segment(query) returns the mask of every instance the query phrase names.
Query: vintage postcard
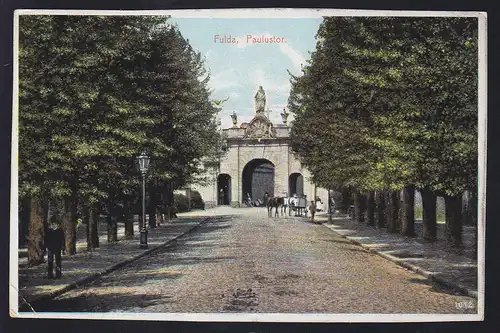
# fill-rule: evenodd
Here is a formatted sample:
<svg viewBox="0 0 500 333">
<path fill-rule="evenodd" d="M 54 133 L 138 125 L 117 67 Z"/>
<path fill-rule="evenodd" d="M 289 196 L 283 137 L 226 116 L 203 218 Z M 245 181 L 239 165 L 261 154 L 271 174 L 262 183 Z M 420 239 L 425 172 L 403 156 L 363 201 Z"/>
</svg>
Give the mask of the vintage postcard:
<svg viewBox="0 0 500 333">
<path fill-rule="evenodd" d="M 238 10 L 104 11 L 56 10 L 21 10 L 15 11 L 10 294 L 11 317 L 187 321 L 290 322 L 367 322 L 480 321 L 484 319 L 484 252 L 486 192 L 486 12 L 424 12 L 315 9 L 248 9 Z"/>
</svg>

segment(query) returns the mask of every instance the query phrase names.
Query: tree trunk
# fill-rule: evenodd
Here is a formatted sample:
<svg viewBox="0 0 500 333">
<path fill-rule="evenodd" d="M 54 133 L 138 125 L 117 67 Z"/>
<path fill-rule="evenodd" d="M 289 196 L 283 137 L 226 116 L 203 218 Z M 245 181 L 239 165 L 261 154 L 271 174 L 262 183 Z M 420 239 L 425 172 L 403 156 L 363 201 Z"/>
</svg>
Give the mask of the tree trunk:
<svg viewBox="0 0 500 333">
<path fill-rule="evenodd" d="M 375 226 L 375 200 L 374 195 L 375 197 L 375 192 L 373 191 L 369 191 L 367 197 L 366 201 L 367 211 L 366 209 L 367 215 L 367 224 L 371 226 Z"/>
<path fill-rule="evenodd" d="M 385 198 L 386 194 L 384 191 L 377 191 L 376 194 L 376 223 L 378 228 L 384 228 L 386 225 L 386 217 L 385 213 L 386 207 L 386 202 Z"/>
<path fill-rule="evenodd" d="M 46 200 L 42 201 L 43 216 L 44 230 L 46 230 L 48 229 L 49 219 L 49 208 L 50 202 L 49 200 Z"/>
<path fill-rule="evenodd" d="M 165 192 L 166 202 L 167 222 L 171 222 L 171 220 L 174 216 L 174 211 L 173 207 L 175 203 L 174 200 L 174 194 L 173 192 L 170 188 Z"/>
<path fill-rule="evenodd" d="M 151 210 L 148 214 L 149 218 L 148 224 L 150 229 L 153 229 L 157 227 L 156 222 L 156 212 L 152 211 Z"/>
<path fill-rule="evenodd" d="M 361 193 L 359 194 L 360 202 L 360 213 L 358 217 L 358 222 L 361 223 L 365 222 L 367 213 L 366 195 Z"/>
<path fill-rule="evenodd" d="M 89 229 L 91 244 L 92 249 L 99 248 L 99 235 L 98 231 L 99 219 L 99 211 L 94 207 L 90 207 L 89 212 Z"/>
<path fill-rule="evenodd" d="M 157 194 L 153 187 L 153 189 L 150 192 L 148 209 L 149 219 L 149 228 L 152 229 L 156 228 L 156 216 L 157 198 Z"/>
<path fill-rule="evenodd" d="M 115 202 L 110 200 L 109 202 L 108 209 L 108 214 L 106 218 L 107 226 L 107 239 L 108 243 L 116 242 L 118 241 L 117 232 L 117 220 Z"/>
<path fill-rule="evenodd" d="M 110 243 L 116 242 L 118 241 L 117 232 L 117 221 L 116 217 L 112 215 L 108 215 L 107 218 L 107 242 Z"/>
<path fill-rule="evenodd" d="M 401 230 L 401 234 L 405 236 L 412 237 L 416 236 L 414 227 L 415 221 L 414 211 L 415 197 L 415 185 L 409 185 L 404 188 L 403 195 L 403 212 Z"/>
<path fill-rule="evenodd" d="M 449 196 L 451 195 L 444 195 L 445 202 L 446 224 L 446 235 L 448 243 L 453 247 L 458 247 L 462 245 L 462 222 L 461 215 L 462 195 Z"/>
<path fill-rule="evenodd" d="M 162 225 L 164 222 L 165 203 L 165 196 L 163 191 L 162 190 L 159 194 L 159 200 L 158 213 L 157 220 L 158 226 Z"/>
<path fill-rule="evenodd" d="M 44 251 L 45 249 L 44 240 L 46 229 L 46 219 L 41 199 L 35 196 L 31 198 L 28 207 L 30 211 L 29 219 L 28 232 L 28 265 L 37 265 L 44 262 Z"/>
<path fill-rule="evenodd" d="M 398 191 L 389 191 L 386 195 L 386 208 L 387 230 L 388 232 L 395 233 L 399 231 L 399 200 Z"/>
<path fill-rule="evenodd" d="M 24 198 L 19 200 L 19 217 L 18 230 L 18 246 L 20 247 L 24 246 L 28 244 L 28 235 L 30 216 L 30 198 Z"/>
<path fill-rule="evenodd" d="M 471 193 L 470 209 L 472 222 L 475 227 L 474 234 L 474 254 L 477 260 L 478 246 L 478 205 L 477 188 L 475 188 Z"/>
<path fill-rule="evenodd" d="M 90 219 L 91 221 L 89 214 L 90 214 L 90 210 L 87 204 L 84 205 L 83 214 L 83 222 L 85 226 L 86 236 L 87 249 L 88 251 L 92 250 L 92 241 L 90 231 L 91 230 L 90 223 Z"/>
<path fill-rule="evenodd" d="M 171 220 L 171 208 L 172 207 L 168 206 L 166 208 L 166 214 L 167 222 L 169 223 Z"/>
<path fill-rule="evenodd" d="M 462 225 L 467 225 L 469 224 L 468 217 L 468 193 L 466 190 L 462 196 L 462 204 L 461 211 Z"/>
<path fill-rule="evenodd" d="M 342 202 L 338 204 L 336 204 L 338 208 L 341 204 L 342 209 L 341 212 L 345 214 L 347 214 L 348 211 L 351 204 L 353 204 L 352 200 L 352 196 L 351 191 L 349 188 L 342 188 L 341 192 L 342 196 Z"/>
<path fill-rule="evenodd" d="M 361 196 L 360 194 L 356 189 L 353 194 L 354 208 L 352 217 L 354 221 L 360 221 L 361 211 L 362 210 L 361 205 Z"/>
<path fill-rule="evenodd" d="M 423 232 L 423 236 L 424 240 L 431 241 L 435 241 L 437 238 L 436 208 L 436 194 L 426 187 L 420 190 L 422 198 L 422 214 Z"/>
<path fill-rule="evenodd" d="M 109 213 L 106 217 L 107 225 L 107 239 L 108 243 L 118 242 L 117 231 L 117 219 L 114 215 L 110 214 Z"/>
<path fill-rule="evenodd" d="M 462 221 L 463 225 L 473 226 L 475 222 L 474 221 L 474 205 L 473 201 L 475 200 L 475 196 L 473 192 L 474 191 L 466 191 L 463 196 L 462 217 Z"/>
<path fill-rule="evenodd" d="M 125 199 L 124 204 L 124 211 L 125 235 L 125 239 L 129 240 L 134 238 L 134 229 L 133 218 L 130 209 L 129 201 Z"/>
<path fill-rule="evenodd" d="M 394 203 L 392 199 L 394 191 L 387 191 L 385 194 L 385 207 L 386 227 L 388 232 L 393 233 L 397 232 L 397 230 L 395 222 L 395 217 L 393 213 L 394 211 Z"/>
<path fill-rule="evenodd" d="M 62 216 L 64 232 L 65 236 L 65 250 L 68 255 L 72 255 L 76 254 L 76 243 L 77 211 L 77 201 L 74 194 L 70 197 L 63 198 L 63 212 Z"/>
</svg>

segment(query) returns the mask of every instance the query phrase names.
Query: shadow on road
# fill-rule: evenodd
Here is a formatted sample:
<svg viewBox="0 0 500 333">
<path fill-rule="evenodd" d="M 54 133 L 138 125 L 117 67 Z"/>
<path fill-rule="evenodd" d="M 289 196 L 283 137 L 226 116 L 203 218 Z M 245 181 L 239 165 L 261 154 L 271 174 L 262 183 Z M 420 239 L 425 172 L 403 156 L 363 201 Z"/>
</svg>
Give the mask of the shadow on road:
<svg viewBox="0 0 500 333">
<path fill-rule="evenodd" d="M 429 279 L 410 278 L 412 279 L 407 280 L 412 283 L 423 285 L 425 285 L 429 287 L 429 291 L 441 294 L 444 294 L 458 296 L 462 296 L 463 294 L 455 290 L 449 288 Z"/>
<path fill-rule="evenodd" d="M 196 230 L 195 234 L 190 235 L 158 250 L 143 258 L 121 268 L 110 275 L 104 276 L 92 282 L 73 291 L 77 296 L 61 296 L 55 299 L 36 302 L 32 304 L 36 312 L 72 312 L 76 311 L 89 312 L 109 312 L 108 306 L 126 311 L 131 308 L 141 308 L 166 303 L 171 296 L 165 296 L 159 293 L 155 294 L 138 295 L 134 293 L 127 293 L 126 289 L 140 286 L 155 285 L 155 281 L 177 279 L 183 276 L 182 269 L 178 266 L 193 265 L 201 265 L 231 261 L 235 259 L 234 257 L 193 255 L 192 253 L 204 253 L 203 248 L 218 246 L 219 237 L 210 235 L 230 227 L 231 216 L 217 216 Z M 86 290 L 84 295 L 76 292 Z M 81 263 L 82 269 L 86 263 Z M 25 308 L 20 311 L 30 311 Z M 116 302 L 111 301 L 116 297 Z M 120 292 L 121 288 L 125 292 Z"/>
<path fill-rule="evenodd" d="M 38 312 L 111 312 L 113 309 L 120 308 L 120 312 L 129 312 L 133 309 L 139 310 L 146 307 L 157 305 L 164 305 L 169 303 L 173 297 L 168 295 L 134 294 L 124 292 L 122 293 L 107 293 L 103 294 L 89 293 L 70 298 L 51 301 L 42 302 L 34 309 Z M 112 301 L 116 298 L 116 302 Z"/>
</svg>

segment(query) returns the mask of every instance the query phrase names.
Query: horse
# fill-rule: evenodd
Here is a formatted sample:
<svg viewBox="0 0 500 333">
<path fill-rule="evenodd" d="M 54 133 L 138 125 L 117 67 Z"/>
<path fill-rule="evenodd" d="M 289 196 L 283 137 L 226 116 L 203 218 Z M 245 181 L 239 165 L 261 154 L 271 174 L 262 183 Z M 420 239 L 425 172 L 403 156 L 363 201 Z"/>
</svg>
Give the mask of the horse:
<svg viewBox="0 0 500 333">
<path fill-rule="evenodd" d="M 293 197 L 290 197 L 286 196 L 281 199 L 283 199 L 283 203 L 282 210 L 284 214 L 285 216 L 288 208 L 288 215 L 291 216 L 291 212 L 293 207 Z"/>
<path fill-rule="evenodd" d="M 272 209 L 274 206 L 275 210 L 275 217 L 278 217 L 279 215 L 278 208 L 281 208 L 281 215 L 283 215 L 284 198 L 280 197 L 272 197 L 268 199 L 266 206 L 268 212 L 268 216 L 271 217 L 272 217 Z"/>
</svg>

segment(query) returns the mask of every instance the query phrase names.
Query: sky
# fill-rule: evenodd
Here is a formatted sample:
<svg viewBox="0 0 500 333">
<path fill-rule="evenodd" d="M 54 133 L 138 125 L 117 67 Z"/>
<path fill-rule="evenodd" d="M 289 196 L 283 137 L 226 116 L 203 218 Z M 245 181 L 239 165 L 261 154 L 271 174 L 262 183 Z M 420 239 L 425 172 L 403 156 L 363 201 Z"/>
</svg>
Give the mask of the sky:
<svg viewBox="0 0 500 333">
<path fill-rule="evenodd" d="M 301 64 L 305 64 L 306 60 L 310 58 L 310 52 L 314 51 L 316 43 L 315 36 L 322 20 L 321 18 L 267 18 L 263 19 L 245 18 L 178 18 L 172 17 L 169 22 L 177 25 L 180 32 L 196 50 L 200 52 L 205 59 L 205 66 L 210 72 L 210 81 L 209 86 L 213 91 L 212 98 L 217 99 L 229 98 L 223 107 L 220 117 L 224 129 L 232 126 L 232 121 L 230 115 L 234 111 L 238 116 L 238 125 L 251 120 L 254 115 L 254 96 L 259 86 L 263 86 L 266 93 L 266 108 L 270 109 L 270 119 L 275 124 L 282 124 L 280 114 L 287 105 L 290 88 L 290 77 L 287 70 L 296 75 L 300 74 Z M 254 43 L 252 38 L 259 38 L 263 36 L 270 38 L 275 37 L 278 43 Z M 238 42 L 236 43 L 223 43 L 224 39 Z"/>
</svg>

